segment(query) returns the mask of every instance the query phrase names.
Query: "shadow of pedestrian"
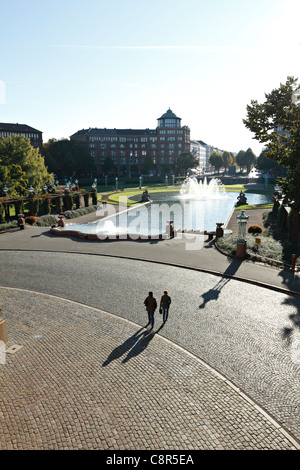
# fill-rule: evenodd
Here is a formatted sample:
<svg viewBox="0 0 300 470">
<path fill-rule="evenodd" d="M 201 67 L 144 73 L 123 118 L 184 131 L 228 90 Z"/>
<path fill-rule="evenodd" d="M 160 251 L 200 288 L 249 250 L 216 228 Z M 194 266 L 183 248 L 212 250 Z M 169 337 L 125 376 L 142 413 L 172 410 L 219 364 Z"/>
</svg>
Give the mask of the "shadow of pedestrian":
<svg viewBox="0 0 300 470">
<path fill-rule="evenodd" d="M 134 346 L 134 345 L 140 338 L 141 337 L 148 333 L 141 328 L 129 338 L 122 344 L 118 346 L 112 351 L 107 359 L 103 362 L 102 367 L 108 366 L 107 365 L 111 362 L 119 358 Z"/>
<path fill-rule="evenodd" d="M 219 296 L 221 291 L 224 287 L 231 279 L 238 270 L 241 265 L 243 261 L 243 259 L 235 258 L 233 259 L 232 259 L 230 264 L 225 271 L 224 270 L 223 276 L 213 288 L 209 290 L 201 296 L 203 300 L 202 304 L 199 305 L 199 309 L 205 308 L 205 306 L 209 301 L 213 300 L 217 300 Z"/>
<path fill-rule="evenodd" d="M 156 334 L 160 331 L 161 331 L 165 324 L 163 322 L 160 327 L 155 331 L 151 331 L 151 330 L 145 332 L 145 335 L 139 339 L 139 340 L 135 345 L 129 352 L 127 356 L 123 359 L 122 363 L 126 363 L 127 362 L 134 357 L 138 356 L 140 354 L 147 348 L 149 344 Z"/>
<path fill-rule="evenodd" d="M 154 337 L 155 336 L 155 332 L 151 331 L 146 331 L 144 335 L 139 340 L 129 352 L 127 356 L 123 359 L 122 363 L 126 363 L 127 362 L 134 357 L 135 357 L 142 353 L 148 346 L 151 341 Z"/>
</svg>

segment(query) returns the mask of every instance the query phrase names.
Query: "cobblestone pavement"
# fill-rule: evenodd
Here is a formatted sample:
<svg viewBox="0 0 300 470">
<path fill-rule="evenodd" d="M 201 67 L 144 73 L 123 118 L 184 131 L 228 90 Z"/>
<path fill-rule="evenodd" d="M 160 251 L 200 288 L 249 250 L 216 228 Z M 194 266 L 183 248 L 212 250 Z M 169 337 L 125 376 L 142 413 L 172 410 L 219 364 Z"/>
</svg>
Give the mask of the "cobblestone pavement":
<svg viewBox="0 0 300 470">
<path fill-rule="evenodd" d="M 158 330 L 150 331 L 133 323 L 100 310 L 52 296 L 0 287 L 1 306 L 8 324 L 9 343 L 5 346 L 19 345 L 23 347 L 13 354 L 6 353 L 6 363 L 0 366 L 1 386 L 0 407 L 0 449 L 111 449 L 115 450 L 222 449 L 274 449 L 282 450 L 299 448 L 298 444 L 274 421 L 253 402 L 222 377 L 198 359 L 161 336 Z"/>
</svg>

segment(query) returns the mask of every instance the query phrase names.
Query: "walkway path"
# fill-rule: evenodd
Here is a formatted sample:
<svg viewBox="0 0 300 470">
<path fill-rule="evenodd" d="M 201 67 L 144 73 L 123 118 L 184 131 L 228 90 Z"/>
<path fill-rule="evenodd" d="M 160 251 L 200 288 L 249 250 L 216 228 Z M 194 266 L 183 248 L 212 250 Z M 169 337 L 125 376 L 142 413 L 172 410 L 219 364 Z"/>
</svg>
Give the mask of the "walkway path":
<svg viewBox="0 0 300 470">
<path fill-rule="evenodd" d="M 275 421 L 247 396 L 202 361 L 160 336 L 157 330 L 152 331 L 99 310 L 50 296 L 0 287 L 1 304 L 9 325 L 10 343 L 6 346 L 21 345 L 21 349 L 13 354 L 7 354 L 6 366 L 1 366 L 1 406 L 0 449 L 39 449 L 172 450 L 176 449 L 185 450 L 250 449 L 287 450 L 300 448 L 299 444 Z"/>
</svg>

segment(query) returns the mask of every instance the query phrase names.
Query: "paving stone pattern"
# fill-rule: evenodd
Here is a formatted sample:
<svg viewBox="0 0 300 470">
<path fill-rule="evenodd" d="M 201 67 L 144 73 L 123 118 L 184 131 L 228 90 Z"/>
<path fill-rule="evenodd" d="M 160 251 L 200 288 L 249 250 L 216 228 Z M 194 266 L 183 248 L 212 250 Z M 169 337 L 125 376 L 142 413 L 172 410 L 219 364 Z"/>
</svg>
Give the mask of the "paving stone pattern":
<svg viewBox="0 0 300 470">
<path fill-rule="evenodd" d="M 191 355 L 162 337 L 156 329 L 150 331 L 131 322 L 99 310 L 50 296 L 23 291 L 0 288 L 1 307 L 8 326 L 9 345 L 16 344 L 23 346 L 17 353 L 6 355 L 6 363 L 0 366 L 1 385 L 0 406 L 0 449 L 26 450 L 31 449 L 109 449 L 113 450 L 224 449 L 269 449 L 275 450 L 296 449 L 295 444 L 282 429 L 249 400 L 236 391 L 208 367 Z"/>
</svg>

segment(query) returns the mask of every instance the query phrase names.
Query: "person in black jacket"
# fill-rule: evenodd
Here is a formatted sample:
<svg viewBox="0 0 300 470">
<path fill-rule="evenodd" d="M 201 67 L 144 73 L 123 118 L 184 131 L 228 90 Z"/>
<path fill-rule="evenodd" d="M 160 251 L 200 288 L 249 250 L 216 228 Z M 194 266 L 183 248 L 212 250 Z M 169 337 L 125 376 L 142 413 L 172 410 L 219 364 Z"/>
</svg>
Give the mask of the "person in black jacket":
<svg viewBox="0 0 300 470">
<path fill-rule="evenodd" d="M 148 313 L 148 325 L 151 324 L 151 329 L 153 328 L 154 324 L 154 313 L 157 307 L 157 302 L 155 298 L 153 296 L 153 292 L 149 292 L 149 294 L 147 298 L 145 299 L 144 303 L 146 307 L 146 309 Z"/>
<path fill-rule="evenodd" d="M 171 298 L 168 294 L 168 291 L 166 290 L 165 289 L 164 294 L 161 298 L 160 305 L 160 309 L 162 309 L 163 317 L 163 322 L 165 323 L 167 321 L 169 312 L 169 308 L 171 303 Z"/>
</svg>

